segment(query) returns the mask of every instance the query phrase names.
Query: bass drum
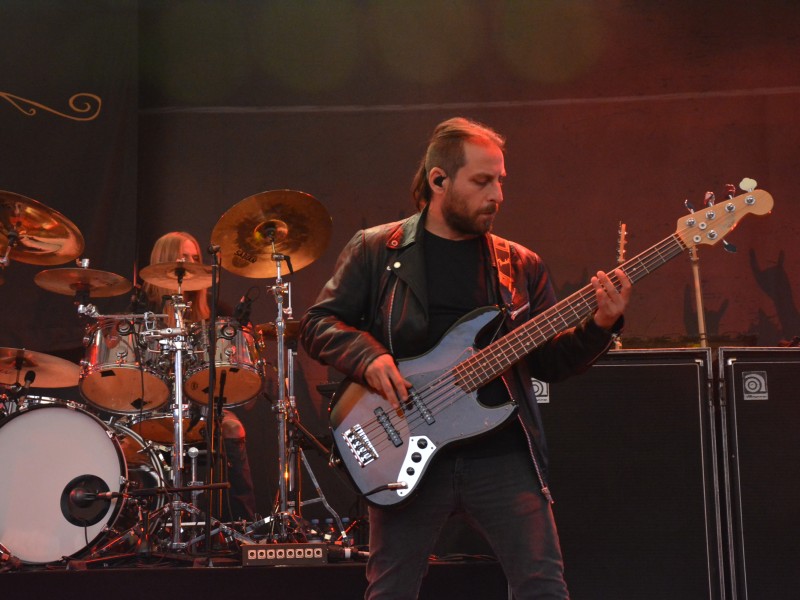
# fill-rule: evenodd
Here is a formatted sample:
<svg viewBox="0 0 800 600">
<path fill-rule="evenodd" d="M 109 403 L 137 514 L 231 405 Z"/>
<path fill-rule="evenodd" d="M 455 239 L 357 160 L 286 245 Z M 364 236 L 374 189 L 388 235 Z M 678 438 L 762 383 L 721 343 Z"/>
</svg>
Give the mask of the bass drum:
<svg viewBox="0 0 800 600">
<path fill-rule="evenodd" d="M 148 414 L 131 416 L 128 423 L 129 428 L 145 439 L 164 446 L 173 446 L 175 441 L 174 417 L 172 412 L 159 412 Z M 184 444 L 198 444 L 204 442 L 206 422 L 198 406 L 184 404 L 182 408 L 183 418 L 183 438 Z"/>
<path fill-rule="evenodd" d="M 121 498 L 93 499 L 86 494 L 104 492 L 125 492 L 129 486 L 129 477 L 136 471 L 144 476 L 143 482 L 149 486 L 151 481 L 163 481 L 163 470 L 150 452 L 131 451 L 149 465 L 132 465 L 130 474 L 118 436 L 102 421 L 71 403 L 39 404 L 14 414 L 0 424 L 0 478 L 3 488 L 0 498 L 0 544 L 13 556 L 28 564 L 45 564 L 75 556 L 98 545 L 114 532 L 115 523 L 124 528 L 136 522 L 137 511 Z M 144 448 L 144 442 L 132 432 L 125 431 L 128 446 Z"/>
</svg>

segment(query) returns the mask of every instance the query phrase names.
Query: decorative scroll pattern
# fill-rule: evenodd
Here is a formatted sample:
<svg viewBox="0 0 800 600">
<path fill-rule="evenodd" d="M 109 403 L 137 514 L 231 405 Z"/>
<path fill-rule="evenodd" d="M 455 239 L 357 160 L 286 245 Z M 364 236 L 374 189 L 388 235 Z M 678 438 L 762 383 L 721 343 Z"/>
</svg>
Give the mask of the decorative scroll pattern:
<svg viewBox="0 0 800 600">
<path fill-rule="evenodd" d="M 7 92 L 0 91 L 0 98 L 5 100 L 22 113 L 27 116 L 36 116 L 39 110 L 43 110 L 64 118 L 76 121 L 90 121 L 96 119 L 100 112 L 102 104 L 102 100 L 99 96 L 88 93 L 79 93 L 72 96 L 69 100 L 69 107 L 73 112 L 73 114 L 64 113 L 37 102 L 17 96 Z"/>
</svg>

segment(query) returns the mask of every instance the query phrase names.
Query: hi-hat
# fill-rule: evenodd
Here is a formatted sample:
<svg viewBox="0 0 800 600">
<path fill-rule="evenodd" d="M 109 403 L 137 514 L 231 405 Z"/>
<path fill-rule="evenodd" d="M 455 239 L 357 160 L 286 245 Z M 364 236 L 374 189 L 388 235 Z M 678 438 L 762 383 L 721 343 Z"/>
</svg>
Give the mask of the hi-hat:
<svg viewBox="0 0 800 600">
<path fill-rule="evenodd" d="M 40 272 L 34 276 L 34 282 L 45 290 L 66 295 L 74 295 L 81 292 L 88 292 L 89 296 L 95 298 L 100 298 L 117 296 L 125 293 L 132 288 L 132 283 L 123 277 L 114 273 L 86 268 L 62 268 L 45 270 Z"/>
<path fill-rule="evenodd" d="M 31 387 L 53 388 L 77 386 L 79 381 L 80 369 L 79 365 L 58 357 L 23 349 L 9 348 L 0 348 L 0 384 L 8 385 L 23 384 L 29 371 L 35 374 Z"/>
<path fill-rule="evenodd" d="M 0 191 L 0 256 L 4 255 L 7 248 L 11 245 L 9 258 L 19 262 L 44 266 L 63 264 L 79 257 L 84 248 L 84 239 L 77 227 L 61 213 L 25 196 L 6 191 Z"/>
<path fill-rule="evenodd" d="M 139 274 L 141 279 L 152 285 L 170 290 L 177 291 L 180 283 L 180 289 L 185 292 L 205 289 L 211 286 L 212 280 L 211 267 L 200 263 L 175 261 L 152 264 L 142 269 Z"/>
<path fill-rule="evenodd" d="M 255 278 L 268 278 L 277 276 L 277 265 L 272 253 L 287 255 L 290 259 L 292 270 L 296 271 L 310 264 L 322 255 L 329 243 L 332 225 L 332 220 L 324 206 L 312 196 L 303 192 L 288 190 L 276 190 L 259 193 L 244 199 L 224 213 L 212 231 L 211 242 L 221 248 L 221 264 L 223 268 L 241 276 Z M 282 265 L 283 273 L 289 273 L 288 265 Z"/>
</svg>

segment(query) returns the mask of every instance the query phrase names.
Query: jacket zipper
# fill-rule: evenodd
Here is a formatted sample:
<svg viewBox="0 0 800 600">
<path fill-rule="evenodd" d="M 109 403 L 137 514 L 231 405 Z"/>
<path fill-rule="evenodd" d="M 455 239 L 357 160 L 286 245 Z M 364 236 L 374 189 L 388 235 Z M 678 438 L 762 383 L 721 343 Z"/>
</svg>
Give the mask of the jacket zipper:
<svg viewBox="0 0 800 600">
<path fill-rule="evenodd" d="M 550 504 L 555 504 L 548 486 L 544 479 L 544 477 L 535 453 L 530 435 L 523 423 L 520 415 L 518 414 L 517 416 L 526 438 L 529 450 L 540 487 L 541 492 Z"/>
<path fill-rule="evenodd" d="M 392 322 L 393 306 L 395 298 L 397 285 L 398 285 L 398 279 L 396 278 L 391 292 L 389 304 L 389 308 L 387 320 L 387 338 L 389 346 L 389 350 L 392 356 L 394 356 L 394 350 L 392 340 Z"/>
<path fill-rule="evenodd" d="M 519 412 L 518 407 L 517 417 L 526 439 L 530 455 L 540 487 L 541 492 L 550 504 L 555 504 L 536 456 L 533 446 L 533 442 Z M 514 402 L 514 397 L 511 392 L 510 387 L 503 376 L 501 379 L 510 399 Z"/>
</svg>

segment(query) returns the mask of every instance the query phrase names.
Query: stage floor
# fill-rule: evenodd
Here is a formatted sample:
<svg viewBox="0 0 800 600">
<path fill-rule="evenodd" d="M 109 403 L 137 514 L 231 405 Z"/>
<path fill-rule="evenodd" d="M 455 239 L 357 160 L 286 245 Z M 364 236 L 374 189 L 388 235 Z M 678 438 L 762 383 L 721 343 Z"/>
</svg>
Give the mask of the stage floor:
<svg viewBox="0 0 800 600">
<path fill-rule="evenodd" d="M 146 561 L 135 561 L 124 566 L 106 566 L 96 564 L 85 570 L 54 568 L 27 567 L 0 575 L 0 593 L 4 600 L 47 598 L 62 600 L 84 600 L 107 597 L 116 600 L 207 598 L 235 598 L 245 600 L 250 594 L 259 598 L 291 598 L 295 600 L 357 600 L 362 597 L 366 587 L 364 562 L 354 562 L 308 566 L 231 566 L 235 561 L 215 560 L 215 566 L 198 566 L 188 562 L 183 564 L 171 560 L 159 562 L 151 558 Z M 484 600 L 508 600 L 507 585 L 499 565 L 495 562 L 460 561 L 456 562 L 431 562 L 420 596 L 421 600 L 442 600 L 472 598 Z"/>
</svg>

